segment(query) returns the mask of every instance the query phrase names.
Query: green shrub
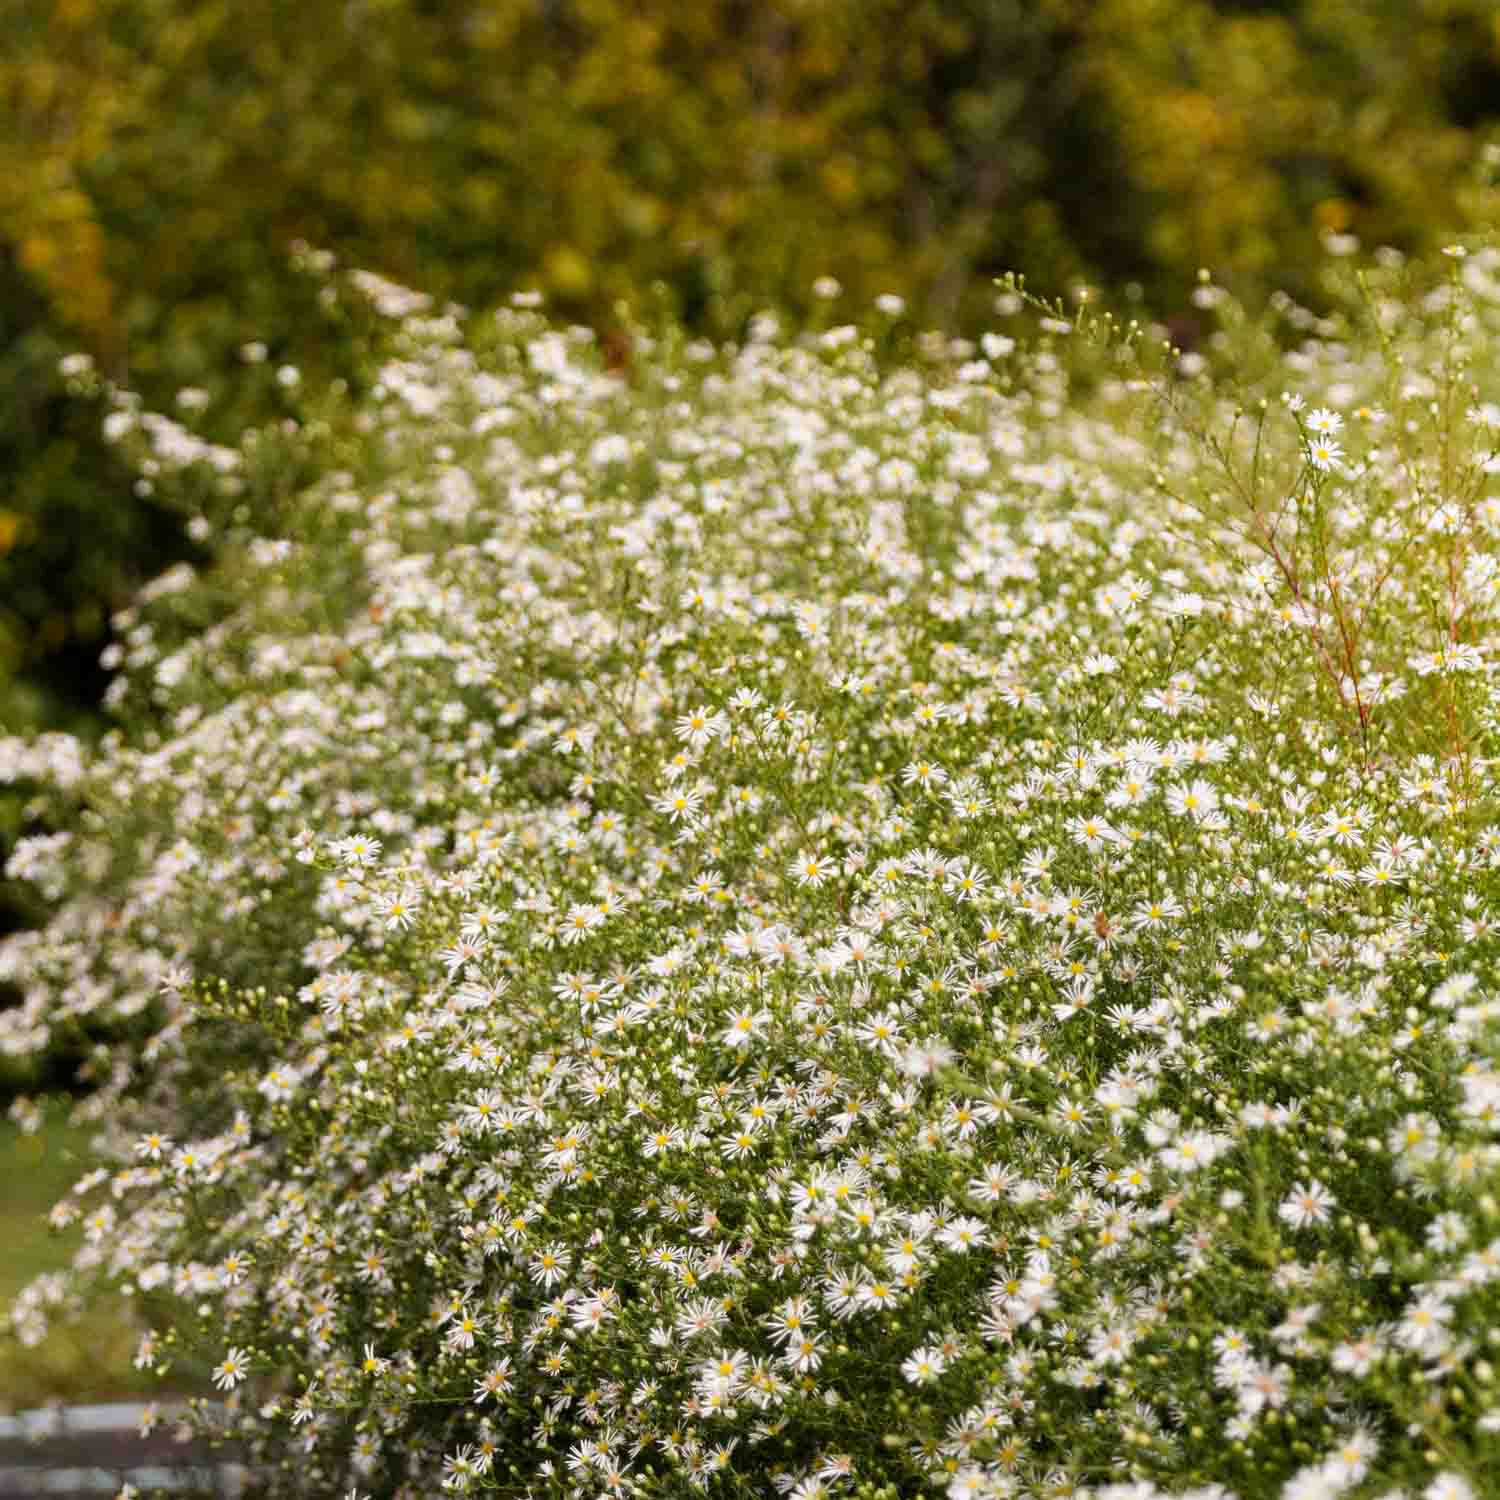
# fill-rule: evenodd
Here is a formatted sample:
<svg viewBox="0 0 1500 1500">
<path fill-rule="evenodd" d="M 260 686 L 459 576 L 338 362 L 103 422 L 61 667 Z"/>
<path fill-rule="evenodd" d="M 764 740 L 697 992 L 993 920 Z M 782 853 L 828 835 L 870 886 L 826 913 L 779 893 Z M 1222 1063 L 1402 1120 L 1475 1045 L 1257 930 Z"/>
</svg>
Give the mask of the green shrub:
<svg viewBox="0 0 1500 1500">
<path fill-rule="evenodd" d="M 1335 261 L 1319 315 L 1286 301 L 1258 328 L 1213 284 L 1196 293 L 1235 385 L 1142 331 L 1001 295 L 1004 333 L 891 344 L 888 314 L 789 341 L 764 317 L 732 346 L 634 327 L 627 374 L 612 373 L 591 335 L 520 305 L 468 324 L 370 277 L 337 281 L 333 298 L 370 297 L 391 320 L 388 345 L 348 423 L 328 419 L 324 473 L 283 504 L 276 537 L 224 513 L 222 574 L 166 574 L 122 623 L 115 733 L 93 752 L 62 738 L 0 746 L 0 771 L 38 781 L 53 832 L 21 842 L 10 868 L 57 908 L 50 925 L 0 945 L 0 974 L 26 993 L 0 1044 L 24 1056 L 81 1023 L 104 1032 L 83 1117 L 98 1124 L 106 1160 L 56 1211 L 86 1232 L 73 1281 L 46 1280 L 16 1302 L 11 1327 L 30 1343 L 98 1276 L 151 1303 L 139 1361 L 154 1369 L 205 1351 L 272 1493 L 680 1494 L 1355 1497 L 1480 1495 L 1500 1460 L 1495 1371 L 1500 1082 L 1496 1000 L 1495 648 L 1500 251 L 1413 272 L 1387 254 L 1361 283 Z M 218 451 L 106 385 L 110 433 L 213 508 L 285 471 L 270 434 Z"/>
</svg>

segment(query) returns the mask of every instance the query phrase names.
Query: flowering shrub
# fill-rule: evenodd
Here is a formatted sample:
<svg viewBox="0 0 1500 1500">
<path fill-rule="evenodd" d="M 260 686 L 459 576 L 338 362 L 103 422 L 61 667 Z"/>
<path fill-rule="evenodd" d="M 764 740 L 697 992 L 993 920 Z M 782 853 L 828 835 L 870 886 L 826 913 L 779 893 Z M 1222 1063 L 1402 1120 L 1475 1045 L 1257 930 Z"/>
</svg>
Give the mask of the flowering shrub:
<svg viewBox="0 0 1500 1500">
<path fill-rule="evenodd" d="M 1330 287 L 1326 318 L 1284 304 L 1264 331 L 1205 283 L 1237 387 L 1119 327 L 1049 311 L 1031 343 L 996 332 L 976 347 L 925 338 L 888 363 L 889 321 L 788 341 L 765 319 L 735 348 L 639 332 L 624 373 L 523 304 L 482 328 L 366 276 L 331 294 L 372 297 L 391 320 L 389 354 L 352 421 L 215 450 L 116 393 L 111 430 L 236 542 L 237 497 L 283 443 L 322 442 L 329 470 L 288 508 L 284 534 L 231 544 L 234 587 L 174 572 L 119 624 L 118 732 L 95 753 L 59 736 L 0 748 L 46 826 L 10 864 L 57 907 L 51 925 L 0 946 L 0 976 L 24 991 L 0 1042 L 23 1055 L 86 1023 L 101 1035 L 87 1101 L 107 1161 L 54 1214 L 86 1230 L 74 1277 L 43 1277 L 11 1311 L 15 1336 L 35 1342 L 94 1276 L 123 1285 L 148 1317 L 143 1366 L 203 1352 L 273 1493 L 822 1496 L 1477 1496 L 1500 1466 L 1500 1200 L 1494 716 L 1500 253 L 1478 251 L 1424 281 L 1394 258 Z"/>
</svg>

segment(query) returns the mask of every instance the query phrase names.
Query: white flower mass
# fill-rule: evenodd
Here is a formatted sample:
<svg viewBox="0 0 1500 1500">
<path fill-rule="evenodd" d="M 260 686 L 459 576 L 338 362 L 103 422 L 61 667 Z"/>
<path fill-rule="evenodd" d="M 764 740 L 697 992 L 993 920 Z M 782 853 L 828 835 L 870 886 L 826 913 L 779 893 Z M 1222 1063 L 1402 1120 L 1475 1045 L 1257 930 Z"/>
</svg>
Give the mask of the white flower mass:
<svg viewBox="0 0 1500 1500">
<path fill-rule="evenodd" d="M 283 379 L 302 417 L 221 448 L 113 391 L 106 431 L 224 547 L 203 578 L 175 574 L 115 620 L 114 731 L 94 746 L 60 735 L 0 742 L 0 778 L 28 788 L 30 824 L 6 870 L 52 907 L 47 926 L 0 940 L 1 1053 L 25 1061 L 83 1041 L 101 1164 L 52 1216 L 85 1227 L 72 1272 L 39 1279 L 8 1311 L 12 1334 L 35 1346 L 96 1279 L 131 1291 L 147 1369 L 195 1358 L 226 1395 L 214 1429 L 240 1439 L 272 1495 L 960 1497 L 1111 1500 L 1490 1495 L 1500 1466 L 1500 1079 L 1496 448 L 1486 404 L 1500 398 L 1500 316 L 1447 261 L 1418 295 L 1393 263 L 1370 272 L 1383 341 L 1362 330 L 1357 293 L 1318 318 L 1291 303 L 1188 371 L 1138 332 L 1058 309 L 969 345 L 904 335 L 889 297 L 868 327 L 787 337 L 766 317 L 723 346 L 635 327 L 624 371 L 524 300 L 481 320 L 371 277 L 331 278 L 329 301 L 375 299 L 383 346 L 362 396 Z"/>
</svg>

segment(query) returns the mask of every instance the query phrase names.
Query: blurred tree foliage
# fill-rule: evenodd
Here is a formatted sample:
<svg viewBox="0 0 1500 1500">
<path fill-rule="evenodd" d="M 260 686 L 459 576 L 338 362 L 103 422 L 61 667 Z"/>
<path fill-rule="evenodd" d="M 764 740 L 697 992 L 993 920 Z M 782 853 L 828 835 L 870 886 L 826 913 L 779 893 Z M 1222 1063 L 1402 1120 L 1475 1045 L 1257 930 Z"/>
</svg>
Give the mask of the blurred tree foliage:
<svg viewBox="0 0 1500 1500">
<path fill-rule="evenodd" d="M 1355 232 L 1364 242 L 1417 250 L 1494 211 L 1471 188 L 1476 145 L 1500 120 L 1500 5 L 1491 0 L 1133 0 L 1077 0 L 1077 13 L 1088 17 L 1082 70 L 1109 100 L 1131 168 L 1128 201 L 1150 209 L 1132 234 L 1153 269 L 1185 274 L 1194 264 L 1306 292 L 1323 232 Z"/>
<path fill-rule="evenodd" d="M 184 547 L 170 520 L 140 499 L 55 375 L 58 354 L 79 347 L 157 402 L 192 384 L 214 398 L 199 426 L 220 437 L 272 409 L 273 383 L 250 383 L 236 349 L 263 339 L 273 361 L 337 368 L 340 357 L 285 252 L 294 237 L 475 306 L 533 284 L 566 312 L 608 323 L 614 302 L 660 285 L 682 315 L 713 332 L 731 329 L 752 305 L 804 311 L 817 276 L 836 274 L 853 309 L 881 291 L 901 292 L 924 319 L 960 326 L 988 308 L 990 275 L 1015 266 L 1054 290 L 1079 277 L 1137 281 L 1167 311 L 1201 263 L 1242 284 L 1307 288 L 1322 231 L 1415 247 L 1493 210 L 1466 170 L 1500 109 L 1500 24 L 1492 0 L 511 0 L 9 0 L 0 58 L 0 513 L 0 725 L 88 700 L 108 610 Z M 3 688 L 18 673 L 45 693 Z"/>
</svg>

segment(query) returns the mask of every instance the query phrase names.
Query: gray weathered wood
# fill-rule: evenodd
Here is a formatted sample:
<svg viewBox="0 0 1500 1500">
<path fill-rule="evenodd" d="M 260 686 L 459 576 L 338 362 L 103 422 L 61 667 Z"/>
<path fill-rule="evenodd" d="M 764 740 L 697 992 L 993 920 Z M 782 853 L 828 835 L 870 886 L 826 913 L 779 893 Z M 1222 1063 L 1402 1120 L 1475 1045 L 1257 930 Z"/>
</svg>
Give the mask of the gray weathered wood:
<svg viewBox="0 0 1500 1500">
<path fill-rule="evenodd" d="M 115 1403 L 106 1405 L 43 1409 L 0 1418 L 0 1500 L 81 1500 L 115 1496 L 127 1482 L 144 1493 L 166 1490 L 175 1494 L 211 1496 L 216 1500 L 239 1500 L 248 1474 L 228 1447 L 212 1445 L 191 1434 L 181 1421 L 186 1407 L 159 1406 L 157 1424 L 146 1437 L 139 1432 L 148 1407 L 137 1403 Z"/>
</svg>

